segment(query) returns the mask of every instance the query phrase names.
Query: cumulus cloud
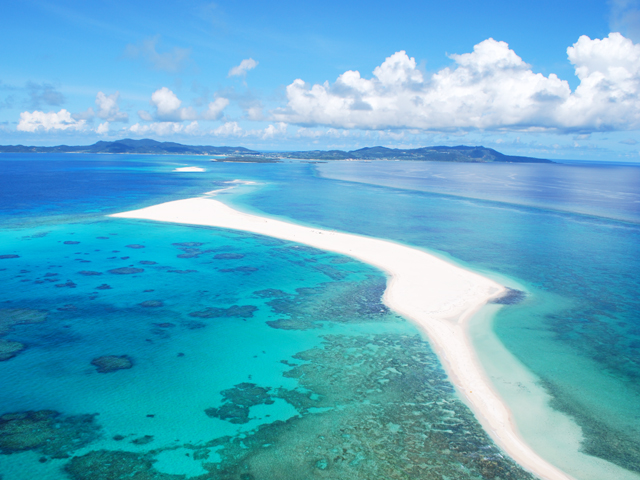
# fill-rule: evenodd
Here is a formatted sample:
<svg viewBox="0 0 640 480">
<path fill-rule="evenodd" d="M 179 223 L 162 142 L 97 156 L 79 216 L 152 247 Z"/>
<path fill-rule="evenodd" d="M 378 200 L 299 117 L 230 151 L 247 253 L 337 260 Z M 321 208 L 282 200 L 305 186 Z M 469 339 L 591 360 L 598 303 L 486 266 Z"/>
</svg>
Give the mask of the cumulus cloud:
<svg viewBox="0 0 640 480">
<path fill-rule="evenodd" d="M 280 122 L 275 125 L 268 125 L 263 131 L 261 137 L 263 139 L 267 139 L 272 138 L 286 134 L 287 128 L 287 123 Z"/>
<path fill-rule="evenodd" d="M 157 47 L 160 41 L 160 35 L 148 38 L 136 45 L 130 44 L 125 47 L 125 57 L 132 59 L 142 59 L 148 63 L 153 69 L 164 71 L 171 73 L 175 73 L 183 69 L 189 61 L 191 50 L 175 47 L 168 51 L 162 52 L 158 52 Z"/>
<path fill-rule="evenodd" d="M 504 42 L 488 39 L 476 45 L 473 52 L 450 56 L 455 64 L 427 77 L 417 68 L 416 61 L 403 51 L 393 54 L 374 70 L 372 79 L 363 78 L 358 71 L 346 71 L 333 83 L 309 85 L 299 78 L 287 87 L 287 107 L 274 110 L 271 115 L 275 120 L 304 126 L 323 125 L 337 128 L 386 129 L 411 128 L 436 131 L 481 129 L 490 130 L 522 130 L 591 131 L 636 128 L 640 127 L 640 47 L 618 33 L 611 33 L 607 38 L 600 40 L 583 36 L 566 51 L 581 83 L 573 93 L 567 82 L 552 74 L 546 76 L 535 72 Z"/>
<path fill-rule="evenodd" d="M 58 112 L 50 112 L 46 113 L 42 111 L 24 112 L 20 113 L 20 120 L 16 130 L 28 132 L 59 130 L 83 130 L 86 126 L 85 120 L 75 120 L 67 109 L 62 109 Z"/>
<path fill-rule="evenodd" d="M 199 113 L 192 107 L 182 107 L 182 101 L 168 87 L 162 87 L 154 92 L 151 97 L 151 103 L 155 110 L 154 114 L 143 110 L 138 111 L 138 116 L 143 120 L 148 121 L 171 122 L 181 122 L 186 120 L 193 121 L 197 119 L 210 120 L 215 120 L 220 118 L 224 109 L 229 103 L 228 99 L 221 97 L 210 103 L 205 111 Z"/>
<path fill-rule="evenodd" d="M 105 122 L 100 124 L 99 125 L 96 129 L 96 133 L 101 134 L 99 135 L 107 134 L 109 130 L 109 122 Z"/>
<path fill-rule="evenodd" d="M 29 97 L 29 107 L 35 110 L 40 108 L 45 105 L 52 106 L 60 106 L 65 102 L 65 98 L 63 94 L 56 90 L 56 89 L 53 85 L 46 83 L 42 83 L 40 84 L 32 82 L 26 82 L 26 90 Z"/>
<path fill-rule="evenodd" d="M 229 74 L 228 72 L 228 77 L 239 76 L 246 76 L 247 72 L 255 68 L 259 63 L 251 58 L 242 60 L 240 64 L 230 69 Z"/>
<path fill-rule="evenodd" d="M 102 92 L 98 92 L 95 101 L 97 108 L 96 116 L 109 122 L 128 122 L 128 114 L 120 111 L 118 104 L 119 92 L 115 92 L 114 94 L 107 96 Z"/>
<path fill-rule="evenodd" d="M 171 90 L 166 87 L 162 87 L 154 92 L 151 97 L 151 102 L 156 110 L 156 118 L 162 121 L 174 121 L 195 120 L 197 114 L 194 109 L 190 107 L 186 108 L 181 106 L 182 102 Z"/>
<path fill-rule="evenodd" d="M 227 122 L 212 131 L 212 134 L 219 136 L 242 136 L 244 133 L 243 129 L 239 126 L 237 122 Z"/>
<path fill-rule="evenodd" d="M 214 101 L 209 103 L 206 111 L 202 114 L 202 118 L 209 120 L 216 120 L 220 118 L 224 109 L 229 104 L 229 100 L 225 98 L 219 97 Z"/>
</svg>

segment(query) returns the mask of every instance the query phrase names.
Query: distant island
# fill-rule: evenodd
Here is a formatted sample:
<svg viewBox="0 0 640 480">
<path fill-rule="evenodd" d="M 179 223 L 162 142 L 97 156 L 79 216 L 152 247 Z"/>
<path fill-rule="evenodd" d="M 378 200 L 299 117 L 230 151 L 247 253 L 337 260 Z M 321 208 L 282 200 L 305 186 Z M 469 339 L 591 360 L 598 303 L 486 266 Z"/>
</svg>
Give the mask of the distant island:
<svg viewBox="0 0 640 480">
<path fill-rule="evenodd" d="M 208 155 L 227 156 L 229 161 L 237 162 L 266 163 L 276 162 L 281 159 L 322 160 L 402 160 L 489 163 L 493 162 L 506 163 L 555 163 L 550 160 L 521 156 L 506 155 L 492 149 L 481 146 L 437 146 L 412 149 L 396 149 L 377 146 L 350 151 L 330 150 L 263 152 L 252 150 L 243 147 L 213 146 L 201 146 L 185 145 L 173 142 L 160 142 L 149 139 L 136 140 L 124 139 L 110 142 L 102 141 L 86 146 L 71 146 L 63 145 L 50 147 L 28 146 L 19 145 L 13 146 L 0 146 L 0 153 L 79 153 L 98 154 L 102 153 L 121 154 L 160 154 L 183 155 Z"/>
</svg>

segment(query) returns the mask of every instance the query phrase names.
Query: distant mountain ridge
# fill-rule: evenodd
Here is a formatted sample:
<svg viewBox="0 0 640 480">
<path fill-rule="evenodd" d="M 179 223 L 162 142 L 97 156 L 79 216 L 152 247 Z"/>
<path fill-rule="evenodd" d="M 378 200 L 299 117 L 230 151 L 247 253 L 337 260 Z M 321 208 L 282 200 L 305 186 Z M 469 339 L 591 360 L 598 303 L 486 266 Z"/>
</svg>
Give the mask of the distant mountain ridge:
<svg viewBox="0 0 640 480">
<path fill-rule="evenodd" d="M 487 163 L 491 162 L 536 163 L 555 163 L 549 160 L 529 157 L 505 155 L 493 149 L 480 146 L 456 146 L 452 147 L 442 146 L 425 147 L 414 149 L 397 149 L 378 146 L 349 151 L 335 150 L 323 150 L 264 153 L 242 147 L 191 146 L 172 142 L 160 142 L 149 139 L 124 139 L 110 142 L 102 141 L 86 146 L 71 146 L 63 145 L 51 147 L 23 146 L 0 146 L 0 153 L 84 153 L 145 154 L 200 155 L 222 155 L 255 157 L 318 160 L 398 160 L 464 162 Z"/>
<path fill-rule="evenodd" d="M 339 150 L 319 151 L 283 152 L 277 154 L 284 158 L 294 158 L 324 160 L 348 160 L 352 159 L 365 160 L 379 160 L 383 159 L 394 160 L 433 161 L 489 163 L 494 162 L 535 163 L 555 163 L 550 160 L 530 157 L 505 155 L 493 149 L 480 146 L 461 146 L 452 147 L 442 146 L 425 147 L 414 149 L 395 149 L 377 146 L 364 148 L 347 152 Z"/>
<path fill-rule="evenodd" d="M 172 142 L 160 142 L 149 139 L 136 140 L 132 139 L 124 139 L 111 142 L 99 141 L 93 145 L 83 146 L 71 146 L 63 145 L 51 147 L 21 146 L 0 146 L 0 153 L 104 153 L 127 154 L 163 154 L 218 155 L 260 155 L 259 152 L 240 147 L 191 146 Z"/>
</svg>

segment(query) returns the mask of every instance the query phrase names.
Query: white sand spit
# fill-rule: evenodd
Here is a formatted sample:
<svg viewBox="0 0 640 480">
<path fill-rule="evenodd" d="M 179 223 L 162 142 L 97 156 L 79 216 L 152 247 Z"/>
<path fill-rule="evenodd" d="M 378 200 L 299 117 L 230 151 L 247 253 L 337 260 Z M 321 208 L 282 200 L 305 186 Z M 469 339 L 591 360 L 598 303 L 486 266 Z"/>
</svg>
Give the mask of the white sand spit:
<svg viewBox="0 0 640 480">
<path fill-rule="evenodd" d="M 193 166 L 189 166 L 187 167 L 179 167 L 174 169 L 173 172 L 203 172 L 207 171 L 204 168 L 200 167 Z"/>
<path fill-rule="evenodd" d="M 466 332 L 466 324 L 469 318 L 490 299 L 504 292 L 504 287 L 491 280 L 449 263 L 418 249 L 379 239 L 306 227 L 269 218 L 243 213 L 211 198 L 193 198 L 170 202 L 138 210 L 112 215 L 113 217 L 142 219 L 185 224 L 202 225 L 246 231 L 296 242 L 350 256 L 384 270 L 390 279 L 383 300 L 387 306 L 414 322 L 427 334 L 454 384 L 465 397 L 484 427 L 496 442 L 519 464 L 544 479 L 553 480 L 569 480 L 569 476 L 543 459 L 519 437 L 511 420 L 509 410 L 492 388 L 477 360 Z"/>
</svg>

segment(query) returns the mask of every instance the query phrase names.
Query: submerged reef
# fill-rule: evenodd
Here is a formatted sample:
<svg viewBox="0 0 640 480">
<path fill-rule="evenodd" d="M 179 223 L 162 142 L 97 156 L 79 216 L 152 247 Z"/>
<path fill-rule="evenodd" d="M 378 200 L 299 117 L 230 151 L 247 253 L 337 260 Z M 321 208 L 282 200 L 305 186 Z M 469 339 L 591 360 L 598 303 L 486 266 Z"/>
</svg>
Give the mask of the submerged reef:
<svg viewBox="0 0 640 480">
<path fill-rule="evenodd" d="M 458 399 L 433 353 L 419 336 L 388 334 L 360 336 L 333 335 L 324 337 L 324 345 L 293 356 L 303 364 L 293 366 L 284 376 L 298 379 L 300 387 L 294 390 L 274 389 L 246 383 L 222 392 L 225 402 L 219 409 L 208 409 L 208 414 L 235 423 L 247 421 L 250 407 L 280 398 L 288 402 L 300 412 L 300 416 L 263 425 L 248 434 L 216 439 L 201 445 L 189 445 L 196 453 L 215 448 L 222 461 L 202 464 L 211 474 L 198 477 L 204 479 L 248 479 L 275 478 L 285 480 L 330 479 L 341 480 L 382 478 L 403 480 L 452 478 L 459 479 L 534 480 L 533 476 L 505 457 L 489 438 L 468 408 Z"/>
<path fill-rule="evenodd" d="M 136 480 L 184 480 L 185 475 L 170 475 L 159 472 L 153 467 L 153 457 L 149 454 L 142 454 L 124 451 L 115 451 L 97 450 L 74 458 L 65 466 L 65 470 L 73 480 L 123 480 L 127 479 Z"/>
<path fill-rule="evenodd" d="M 141 268 L 129 267 L 122 267 L 120 268 L 112 269 L 108 271 L 109 273 L 122 275 L 125 274 L 133 274 L 140 273 L 144 271 L 145 270 Z"/>
<path fill-rule="evenodd" d="M 10 454 L 30 450 L 34 450 L 44 455 L 56 458 L 67 458 L 75 451 L 86 446 L 100 436 L 100 428 L 95 421 L 95 415 L 64 416 L 54 410 L 42 410 L 8 413 L 0 416 L 0 454 Z"/>
<path fill-rule="evenodd" d="M 4 361 L 14 357 L 23 350 L 25 349 L 25 345 L 19 342 L 11 341 L 0 339 L 0 361 Z"/>
<path fill-rule="evenodd" d="M 92 360 L 91 364 L 97 367 L 97 373 L 108 373 L 123 369 L 128 369 L 132 368 L 133 364 L 131 358 L 126 355 L 118 356 L 110 355 L 98 357 Z"/>
<path fill-rule="evenodd" d="M 46 320 L 47 312 L 45 311 L 29 309 L 0 309 L 0 336 L 7 334 L 14 325 L 42 323 Z"/>
<path fill-rule="evenodd" d="M 274 401 L 269 393 L 269 388 L 260 387 L 252 383 L 241 383 L 230 389 L 221 392 L 225 401 L 221 407 L 217 408 L 209 408 L 205 410 L 206 415 L 210 417 L 228 421 L 234 424 L 242 424 L 246 423 L 250 420 L 249 415 L 250 407 L 262 404 L 271 405 Z"/>
<path fill-rule="evenodd" d="M 270 327 L 291 330 L 297 329 L 304 330 L 321 327 L 321 322 L 327 321 L 343 323 L 360 322 L 379 322 L 398 321 L 399 317 L 391 313 L 387 307 L 380 301 L 386 286 L 386 279 L 378 277 L 369 277 L 363 281 L 345 282 L 327 282 L 314 287 L 297 288 L 295 295 L 276 294 L 271 290 L 265 290 L 253 293 L 264 298 L 275 297 L 267 303 L 273 313 L 290 318 L 266 322 Z"/>
<path fill-rule="evenodd" d="M 214 259 L 220 260 L 235 259 L 240 259 L 245 257 L 245 255 L 244 254 L 234 253 L 223 253 L 219 254 L 215 254 Z"/>
<path fill-rule="evenodd" d="M 253 317 L 253 312 L 257 310 L 257 307 L 252 305 L 244 305 L 242 306 L 234 305 L 228 308 L 223 308 L 209 307 L 202 311 L 190 312 L 188 316 L 200 318 L 212 318 L 231 317 L 248 318 Z"/>
<path fill-rule="evenodd" d="M 513 305 L 521 303 L 527 296 L 525 292 L 515 289 L 507 288 L 505 293 L 501 296 L 490 301 L 489 303 L 495 304 L 506 305 Z"/>
<path fill-rule="evenodd" d="M 15 325 L 30 324 L 35 324 L 44 322 L 47 317 L 47 312 L 39 310 L 25 309 L 0 309 L 0 337 L 7 335 Z M 27 348 L 23 343 L 19 342 L 0 339 L 0 361 L 5 361 L 14 357 Z"/>
</svg>

